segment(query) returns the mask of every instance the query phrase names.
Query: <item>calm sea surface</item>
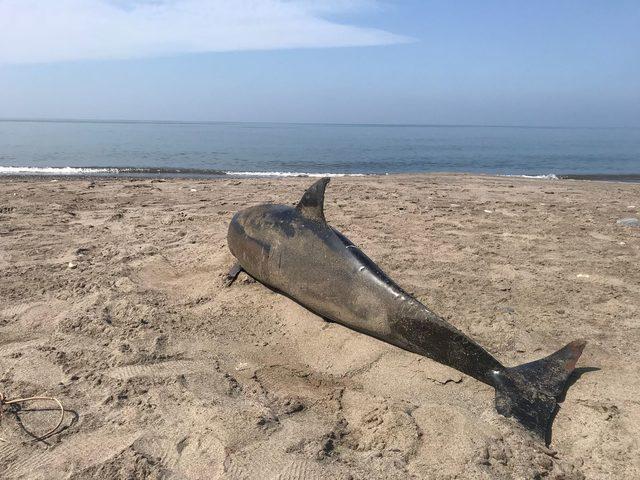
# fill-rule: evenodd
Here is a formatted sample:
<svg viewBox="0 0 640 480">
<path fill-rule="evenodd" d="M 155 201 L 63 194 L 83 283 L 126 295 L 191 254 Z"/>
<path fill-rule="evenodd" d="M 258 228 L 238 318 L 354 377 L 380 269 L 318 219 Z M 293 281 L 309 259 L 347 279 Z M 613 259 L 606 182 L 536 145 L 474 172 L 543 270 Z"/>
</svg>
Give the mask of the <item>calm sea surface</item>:
<svg viewBox="0 0 640 480">
<path fill-rule="evenodd" d="M 505 127 L 426 126 L 329 125 L 313 124 L 111 122 L 47 121 L 0 121 L 0 173 L 88 173 L 87 167 L 119 168 L 110 173 L 126 172 L 134 166 L 137 173 L 154 172 L 167 173 L 186 170 L 212 174 L 223 172 L 369 174 L 420 172 L 465 172 L 522 175 L 617 175 L 640 174 L 640 128 L 527 128 Z"/>
</svg>

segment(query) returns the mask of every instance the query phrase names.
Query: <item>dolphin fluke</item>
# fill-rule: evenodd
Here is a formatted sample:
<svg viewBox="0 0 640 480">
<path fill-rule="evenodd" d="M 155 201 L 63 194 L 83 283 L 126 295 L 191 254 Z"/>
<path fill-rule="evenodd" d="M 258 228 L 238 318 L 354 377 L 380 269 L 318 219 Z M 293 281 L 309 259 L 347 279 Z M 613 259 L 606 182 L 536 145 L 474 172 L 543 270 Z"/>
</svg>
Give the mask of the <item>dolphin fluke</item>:
<svg viewBox="0 0 640 480">
<path fill-rule="evenodd" d="M 579 358 L 587 342 L 579 340 L 570 343 L 556 352 L 546 357 L 536 361 L 494 372 L 496 395 L 496 408 L 499 413 L 507 417 L 512 417 L 543 440 L 547 439 L 556 409 L 557 404 L 565 389 L 567 381 L 572 373 Z"/>
</svg>

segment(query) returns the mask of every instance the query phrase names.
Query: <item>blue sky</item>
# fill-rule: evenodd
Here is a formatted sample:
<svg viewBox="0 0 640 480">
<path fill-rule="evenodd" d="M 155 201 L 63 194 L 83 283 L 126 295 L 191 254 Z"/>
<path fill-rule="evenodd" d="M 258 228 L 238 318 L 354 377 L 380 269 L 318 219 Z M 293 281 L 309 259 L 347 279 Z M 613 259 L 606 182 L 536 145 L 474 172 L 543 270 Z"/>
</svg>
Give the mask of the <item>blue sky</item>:
<svg viewBox="0 0 640 480">
<path fill-rule="evenodd" d="M 238 121 L 609 126 L 640 126 L 640 1 L 506 1 L 229 0 L 0 0 L 0 118 L 73 118 Z"/>
</svg>

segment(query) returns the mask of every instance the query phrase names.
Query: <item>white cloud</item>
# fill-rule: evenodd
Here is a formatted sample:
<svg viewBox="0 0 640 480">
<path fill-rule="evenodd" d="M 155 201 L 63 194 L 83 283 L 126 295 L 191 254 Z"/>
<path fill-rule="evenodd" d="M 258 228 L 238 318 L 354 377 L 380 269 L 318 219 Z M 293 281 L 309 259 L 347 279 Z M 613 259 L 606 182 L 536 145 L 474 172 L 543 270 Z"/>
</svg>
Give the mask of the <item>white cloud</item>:
<svg viewBox="0 0 640 480">
<path fill-rule="evenodd" d="M 410 39 L 381 30 L 342 24 L 328 19 L 327 16 L 354 12 L 377 4 L 370 0 L 80 0 L 0 0 L 0 63 L 31 63 L 94 59 L 134 58 L 196 52 L 383 45 L 406 42 Z"/>
</svg>

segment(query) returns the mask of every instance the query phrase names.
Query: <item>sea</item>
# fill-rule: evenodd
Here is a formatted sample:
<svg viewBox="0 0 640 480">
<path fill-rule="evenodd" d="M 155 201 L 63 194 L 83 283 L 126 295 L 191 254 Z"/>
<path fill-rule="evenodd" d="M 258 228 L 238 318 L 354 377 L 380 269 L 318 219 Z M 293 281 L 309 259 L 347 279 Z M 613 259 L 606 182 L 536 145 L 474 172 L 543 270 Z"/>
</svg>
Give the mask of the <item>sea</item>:
<svg viewBox="0 0 640 480">
<path fill-rule="evenodd" d="M 429 172 L 458 172 L 537 177 L 550 179 L 565 178 L 640 181 L 640 128 L 591 128 L 349 124 L 314 124 L 54 120 L 0 120 L 0 175 L 205 176 L 281 176 L 360 175 Z"/>
</svg>

